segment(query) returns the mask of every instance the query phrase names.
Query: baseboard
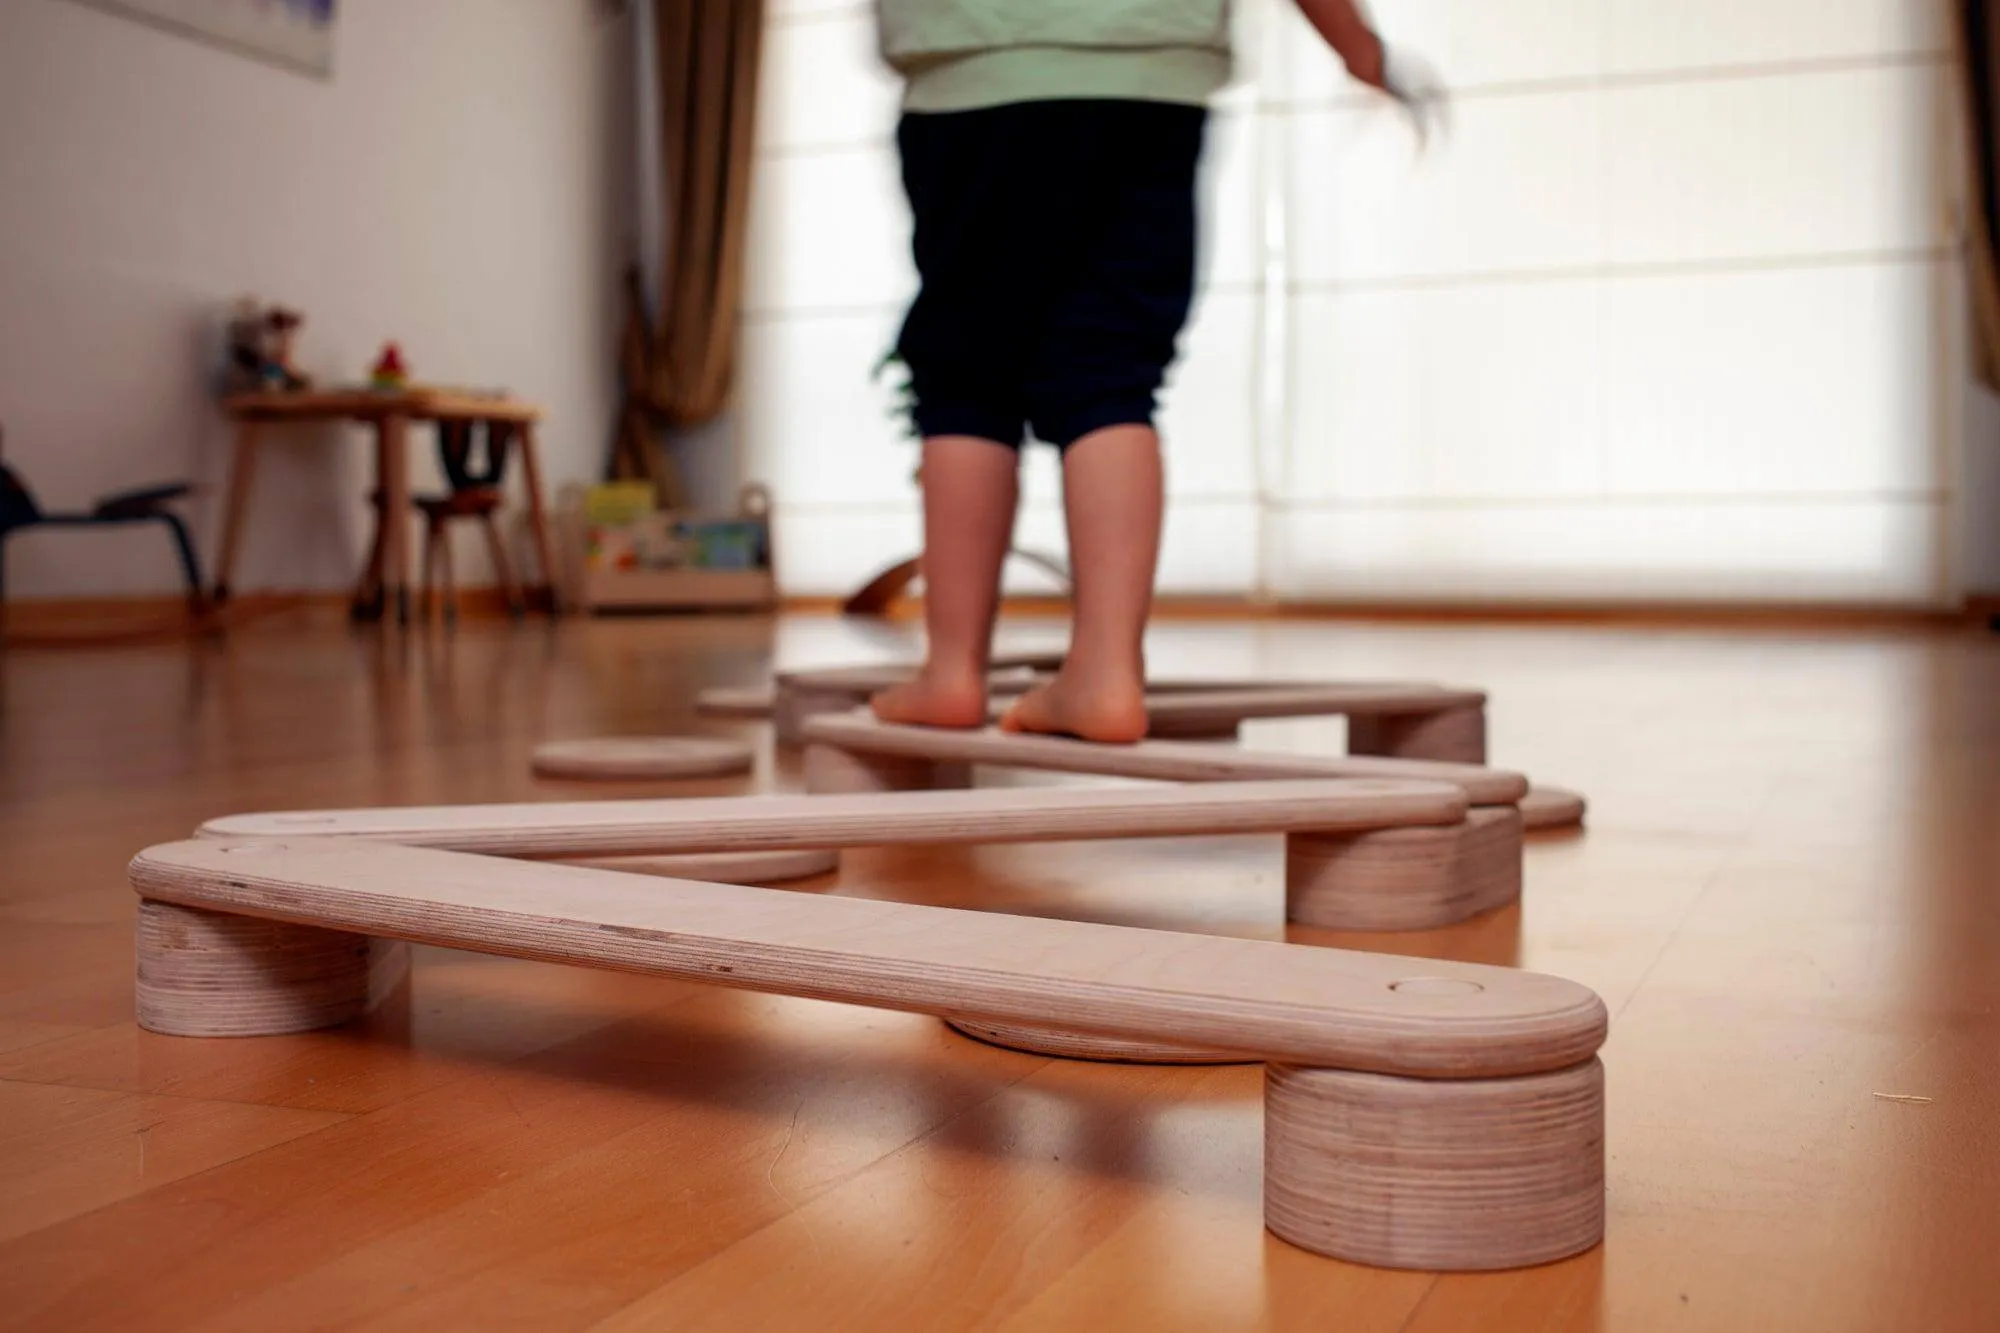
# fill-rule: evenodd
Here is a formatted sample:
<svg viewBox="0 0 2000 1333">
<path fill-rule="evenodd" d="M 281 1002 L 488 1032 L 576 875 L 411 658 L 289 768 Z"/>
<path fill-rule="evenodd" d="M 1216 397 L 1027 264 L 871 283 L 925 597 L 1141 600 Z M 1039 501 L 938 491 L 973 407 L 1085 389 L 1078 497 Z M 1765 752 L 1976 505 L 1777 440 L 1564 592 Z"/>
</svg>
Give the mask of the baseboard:
<svg viewBox="0 0 2000 1333">
<path fill-rule="evenodd" d="M 1778 603 L 1667 603 L 1278 601 L 1249 597 L 1167 595 L 1155 600 L 1156 621 L 1240 620 L 1332 620 L 1441 623 L 1464 622 L 1818 630 L 1833 629 L 1931 628 L 1983 622 L 2000 611 L 2000 596 L 1969 598 L 1961 609 L 1856 604 Z M 1006 597 L 1001 608 L 1005 616 L 1030 619 L 1068 616 L 1069 605 L 1064 597 Z M 786 611 L 820 614 L 839 613 L 843 598 L 792 595 L 781 602 Z M 921 620 L 921 596 L 900 599 L 882 618 L 899 621 Z"/>
<path fill-rule="evenodd" d="M 180 637 L 232 628 L 280 614 L 315 623 L 344 623 L 348 618 L 352 594 L 344 591 L 263 591 L 235 594 L 223 608 L 197 616 L 190 613 L 183 595 L 175 594 L 80 598 L 33 598 L 8 601 L 0 611 L 6 641 L 22 647 L 44 641 L 55 643 L 115 642 Z M 497 586 L 460 589 L 458 614 L 465 619 L 500 619 L 510 614 L 505 598 Z M 526 589 L 529 609 L 544 612 L 551 602 L 548 588 Z M 412 605 L 412 615 L 422 615 L 420 598 Z"/>
</svg>

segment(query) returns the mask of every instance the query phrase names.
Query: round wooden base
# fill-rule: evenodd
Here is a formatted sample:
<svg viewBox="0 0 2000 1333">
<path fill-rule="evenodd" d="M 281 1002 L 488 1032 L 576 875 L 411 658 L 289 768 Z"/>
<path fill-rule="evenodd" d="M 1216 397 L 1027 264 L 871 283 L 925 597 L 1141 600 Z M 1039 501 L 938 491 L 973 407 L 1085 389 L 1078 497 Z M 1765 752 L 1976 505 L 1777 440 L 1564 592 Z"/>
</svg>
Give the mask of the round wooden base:
<svg viewBox="0 0 2000 1333">
<path fill-rule="evenodd" d="M 776 741 L 780 746 L 795 747 L 805 744 L 803 728 L 811 718 L 826 713 L 846 713 L 867 703 L 868 693 L 844 689 L 839 690 L 817 689 L 802 684 L 788 683 L 781 679 L 776 687 L 771 716 Z"/>
<path fill-rule="evenodd" d="M 1348 750 L 1350 754 L 1484 765 L 1486 761 L 1486 733 L 1484 706 L 1475 704 L 1432 713 L 1414 714 L 1372 714 L 1352 716 L 1348 722 Z"/>
<path fill-rule="evenodd" d="M 755 753 L 748 744 L 731 738 L 665 737 L 612 737 L 548 743 L 536 748 L 532 759 L 533 771 L 541 777 L 601 781 L 659 780 L 738 775 L 752 770 Z"/>
<path fill-rule="evenodd" d="M 1586 812 L 1586 800 L 1581 794 L 1559 788 L 1536 786 L 1522 800 L 1519 807 L 1526 830 L 1573 828 L 1582 825 Z"/>
<path fill-rule="evenodd" d="M 1126 1039 L 1027 1025 L 946 1019 L 947 1025 L 962 1034 L 988 1044 L 1040 1055 L 1088 1061 L 1152 1064 L 1233 1064 L 1256 1063 L 1256 1058 L 1173 1044 Z"/>
<path fill-rule="evenodd" d="M 753 851 L 647 856 L 596 857 L 573 860 L 567 863 L 621 872 L 706 882 L 745 885 L 769 885 L 808 878 L 837 871 L 841 859 L 837 850 L 805 850 L 801 851 Z"/>
<path fill-rule="evenodd" d="M 393 988 L 407 970 L 407 947 L 400 942 L 184 907 L 145 899 L 139 904 L 136 927 L 136 1007 L 139 1026 L 150 1031 L 179 1036 L 250 1036 L 295 1033 L 342 1024 L 363 1016 Z"/>
<path fill-rule="evenodd" d="M 1514 807 L 1474 807 L 1461 825 L 1390 829 L 1353 835 L 1303 834 L 1289 836 L 1286 845 L 1287 920 L 1307 925 L 1349 931 L 1401 931 L 1439 928 L 1517 900 L 1522 887 L 1522 818 Z"/>
<path fill-rule="evenodd" d="M 1295 1245 L 1340 1259 L 1383 1267 L 1428 1270 L 1486 1270 L 1522 1267 L 1565 1258 L 1598 1244 L 1604 1229 L 1604 1078 L 1597 1059 L 1548 1074 L 1493 1080 L 1427 1080 L 1275 1065 L 1266 1068 L 1264 1213 L 1269 1230 Z"/>
</svg>

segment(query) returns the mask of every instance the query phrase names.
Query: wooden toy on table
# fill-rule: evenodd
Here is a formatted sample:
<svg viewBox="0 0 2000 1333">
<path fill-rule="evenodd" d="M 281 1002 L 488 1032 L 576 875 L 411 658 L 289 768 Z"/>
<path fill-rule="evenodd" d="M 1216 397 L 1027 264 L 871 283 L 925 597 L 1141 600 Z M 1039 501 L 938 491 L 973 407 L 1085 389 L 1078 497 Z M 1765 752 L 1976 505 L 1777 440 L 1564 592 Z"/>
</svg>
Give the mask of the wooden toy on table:
<svg viewBox="0 0 2000 1333">
<path fill-rule="evenodd" d="M 1598 1244 L 1604 1225 L 1604 1003 L 1576 982 L 1508 969 L 1255 941 L 643 877 L 352 839 L 195 840 L 150 849 L 135 859 L 139 1022 L 151 1031 L 186 1037 L 300 1032 L 352 1020 L 393 990 L 407 967 L 406 941 L 1002 1024 L 1055 1028 L 1147 1042 L 1188 1042 L 1265 1060 L 1265 1222 L 1275 1234 L 1301 1247 L 1355 1262 L 1416 1269 L 1508 1269 L 1560 1259 Z"/>
</svg>

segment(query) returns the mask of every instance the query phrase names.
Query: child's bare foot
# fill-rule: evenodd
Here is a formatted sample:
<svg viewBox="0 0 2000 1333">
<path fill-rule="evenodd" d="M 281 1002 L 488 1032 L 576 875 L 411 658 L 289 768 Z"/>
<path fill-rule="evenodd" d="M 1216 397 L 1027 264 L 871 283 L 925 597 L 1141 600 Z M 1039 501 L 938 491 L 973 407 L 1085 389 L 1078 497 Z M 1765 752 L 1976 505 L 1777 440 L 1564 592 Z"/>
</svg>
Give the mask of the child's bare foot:
<svg viewBox="0 0 2000 1333">
<path fill-rule="evenodd" d="M 988 698 L 984 678 L 977 675 L 962 678 L 945 676 L 926 669 L 909 681 L 877 693 L 871 698 L 871 708 L 876 717 L 886 722 L 943 728 L 982 729 L 988 722 Z"/>
<path fill-rule="evenodd" d="M 1133 672 L 1084 672 L 1065 667 L 1055 680 L 1022 696 L 1001 718 L 1001 730 L 1073 736 L 1090 741 L 1125 744 L 1144 739 L 1148 726 L 1142 674 Z"/>
</svg>

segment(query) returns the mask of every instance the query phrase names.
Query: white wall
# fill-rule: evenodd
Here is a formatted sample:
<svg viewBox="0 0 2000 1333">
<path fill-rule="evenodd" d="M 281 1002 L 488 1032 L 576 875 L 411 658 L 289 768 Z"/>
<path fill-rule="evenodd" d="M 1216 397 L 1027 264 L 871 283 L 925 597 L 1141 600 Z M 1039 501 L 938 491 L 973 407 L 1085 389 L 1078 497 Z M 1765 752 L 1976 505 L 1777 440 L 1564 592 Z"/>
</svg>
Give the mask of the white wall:
<svg viewBox="0 0 2000 1333">
<path fill-rule="evenodd" d="M 551 487 L 601 468 L 615 392 L 615 271 L 631 240 L 629 27 L 595 0 L 342 0 L 334 78 L 320 82 L 63 0 L 8 0 L 0 6 L 0 408 L 8 456 L 52 508 L 157 478 L 222 479 L 228 435 L 209 398 L 221 316 L 241 292 L 303 309 L 302 365 L 329 383 L 360 379 L 383 339 L 400 340 L 419 379 L 506 387 L 546 405 L 545 462 Z M 296 432 L 267 450 L 237 587 L 340 588 L 355 578 L 367 529 L 361 503 L 371 469 L 358 431 Z M 171 589 L 175 576 L 155 536 L 29 534 L 10 543 L 9 581 L 18 595 L 102 595 Z M 483 576 L 470 540 L 459 550 L 462 580 Z M 213 495 L 199 509 L 205 535 L 218 519 Z M 427 440 L 418 477 L 435 475 Z"/>
<path fill-rule="evenodd" d="M 1203 295 L 1165 411 L 1173 496 L 1162 582 L 1167 591 L 1257 591 L 1294 599 L 1465 598 L 1768 599 L 1927 604 L 1956 594 L 1947 544 L 1956 370 L 1945 310 L 1956 271 L 1940 207 L 1945 32 L 1930 0 L 1509 0 L 1379 0 L 1383 30 L 1439 62 L 1458 94 L 1453 136 L 1421 160 L 1394 114 L 1352 85 L 1283 0 L 1239 0 L 1246 80 L 1223 99 L 1214 127 Z M 777 488 L 790 590 L 840 591 L 917 541 L 916 505 L 884 392 L 867 381 L 913 282 L 890 142 L 896 88 L 874 64 L 867 7 L 827 0 L 774 0 L 742 416 L 749 463 Z M 1052 545 L 1060 535 L 1051 466 L 1036 459 L 1022 537 Z"/>
</svg>

